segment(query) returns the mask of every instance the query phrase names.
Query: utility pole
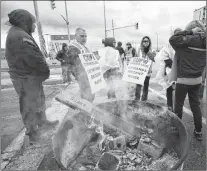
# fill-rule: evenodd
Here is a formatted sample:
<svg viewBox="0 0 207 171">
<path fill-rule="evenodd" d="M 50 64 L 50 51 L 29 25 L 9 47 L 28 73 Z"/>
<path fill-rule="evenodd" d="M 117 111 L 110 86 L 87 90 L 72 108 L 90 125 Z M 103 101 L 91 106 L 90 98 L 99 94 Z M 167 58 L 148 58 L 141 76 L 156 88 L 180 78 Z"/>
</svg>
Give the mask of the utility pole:
<svg viewBox="0 0 207 171">
<path fill-rule="evenodd" d="M 104 19 L 105 31 L 105 38 L 107 38 L 107 34 L 106 25 L 106 19 L 105 6 L 105 0 L 103 1 L 104 5 Z"/>
<path fill-rule="evenodd" d="M 113 34 L 113 38 L 115 38 L 114 30 L 114 26 L 113 19 L 112 20 L 112 24 Z"/>
<path fill-rule="evenodd" d="M 158 33 L 156 33 L 157 35 L 157 52 L 158 50 Z"/>
<path fill-rule="evenodd" d="M 37 24 L 38 34 L 40 43 L 40 47 L 42 52 L 45 57 L 47 57 L 47 53 L 45 43 L 44 37 L 43 37 L 41 24 L 39 20 L 39 15 L 37 1 L 35 0 L 33 0 L 34 7 L 35 13 Z"/>
<path fill-rule="evenodd" d="M 69 43 L 70 45 L 70 38 L 69 25 L 68 18 L 67 5 L 66 0 L 65 0 L 65 4 L 66 18 L 66 22 L 68 34 Z"/>
</svg>

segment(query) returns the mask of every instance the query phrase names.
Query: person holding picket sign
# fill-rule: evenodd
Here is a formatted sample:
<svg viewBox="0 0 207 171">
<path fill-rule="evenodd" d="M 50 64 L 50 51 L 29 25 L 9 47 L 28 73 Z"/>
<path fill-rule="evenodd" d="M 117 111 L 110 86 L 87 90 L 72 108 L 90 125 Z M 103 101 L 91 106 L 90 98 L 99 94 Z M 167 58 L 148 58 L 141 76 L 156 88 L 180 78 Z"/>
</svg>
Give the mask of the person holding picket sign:
<svg viewBox="0 0 207 171">
<path fill-rule="evenodd" d="M 99 50 L 100 60 L 99 58 L 99 63 L 100 63 L 104 78 L 106 80 L 108 87 L 108 91 L 107 96 L 108 94 L 108 99 L 112 98 L 116 98 L 114 80 L 120 67 L 121 63 L 121 59 L 119 53 L 119 51 L 115 49 L 116 42 L 114 38 L 106 38 L 104 41 L 105 48 Z"/>
<path fill-rule="evenodd" d="M 146 37 L 143 37 L 141 42 L 140 47 L 138 51 L 138 57 L 147 59 L 148 60 L 153 60 L 151 61 L 155 62 L 154 58 L 156 54 L 155 52 L 152 52 L 151 47 L 151 40 L 148 36 L 144 36 Z M 152 70 L 152 63 L 150 67 L 147 75 L 144 82 L 143 92 L 141 100 L 144 101 L 146 101 L 148 97 L 148 93 L 149 81 L 151 76 Z M 135 95 L 135 100 L 140 100 L 140 97 L 142 85 L 137 84 L 136 86 Z"/>
<path fill-rule="evenodd" d="M 67 53 L 67 54 L 69 58 L 69 63 L 72 67 L 72 72 L 79 85 L 81 96 L 81 98 L 85 99 L 91 102 L 94 100 L 95 96 L 95 94 L 92 94 L 92 93 L 89 81 L 87 75 L 87 74 L 83 66 L 79 57 L 79 54 L 90 53 L 89 49 L 85 46 L 87 40 L 87 36 L 86 31 L 82 28 L 77 28 L 75 32 L 75 38 L 76 40 L 69 45 L 69 49 Z"/>
</svg>

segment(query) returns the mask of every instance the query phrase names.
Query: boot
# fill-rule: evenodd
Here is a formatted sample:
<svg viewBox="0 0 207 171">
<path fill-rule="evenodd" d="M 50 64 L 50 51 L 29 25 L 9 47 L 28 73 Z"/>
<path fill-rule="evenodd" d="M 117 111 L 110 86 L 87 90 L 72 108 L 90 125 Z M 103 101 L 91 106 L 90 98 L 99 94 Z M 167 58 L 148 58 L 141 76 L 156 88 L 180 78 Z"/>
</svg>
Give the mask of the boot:
<svg viewBox="0 0 207 171">
<path fill-rule="evenodd" d="M 39 130 L 46 130 L 44 131 L 48 130 L 53 129 L 58 125 L 59 121 L 57 120 L 53 121 L 46 120 L 42 121 L 39 125 L 38 123 Z"/>
<path fill-rule="evenodd" d="M 40 140 L 40 136 L 39 132 L 36 127 L 30 127 L 30 129 L 27 129 L 25 133 L 25 136 L 26 134 L 29 138 L 29 139 L 30 143 L 29 141 L 30 145 L 31 145 L 38 142 Z"/>
</svg>

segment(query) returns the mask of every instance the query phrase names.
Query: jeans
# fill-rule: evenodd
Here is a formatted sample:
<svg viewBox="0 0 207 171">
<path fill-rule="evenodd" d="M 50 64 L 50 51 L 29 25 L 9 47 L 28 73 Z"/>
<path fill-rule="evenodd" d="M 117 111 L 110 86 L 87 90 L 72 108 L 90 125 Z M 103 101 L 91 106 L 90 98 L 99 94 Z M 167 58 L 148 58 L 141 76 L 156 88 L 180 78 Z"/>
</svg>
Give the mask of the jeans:
<svg viewBox="0 0 207 171">
<path fill-rule="evenodd" d="M 12 82 L 17 93 L 19 97 L 20 112 L 22 117 L 23 122 L 26 128 L 26 134 L 28 135 L 32 135 L 32 134 L 37 132 L 37 126 L 46 120 L 46 116 L 45 112 L 46 108 L 45 101 L 45 95 L 43 90 L 42 81 L 39 80 L 34 78 L 28 78 L 24 79 L 20 78 L 15 78 L 17 79 L 12 79 Z"/>
<path fill-rule="evenodd" d="M 143 91 L 142 96 L 142 101 L 146 101 L 148 97 L 148 92 L 149 84 L 150 76 L 146 76 L 144 83 Z M 142 85 L 137 84 L 136 87 L 135 94 L 135 98 L 136 100 L 140 100 L 140 97 Z"/>
<path fill-rule="evenodd" d="M 66 65 L 62 65 L 61 68 L 62 66 L 62 73 L 63 79 L 63 83 L 71 82 L 72 81 L 71 76 L 72 73 L 70 69 L 70 66 Z"/>
<path fill-rule="evenodd" d="M 173 107 L 173 89 L 171 85 L 166 91 L 167 103 L 168 107 Z"/>
<path fill-rule="evenodd" d="M 201 132 L 202 126 L 202 115 L 200 107 L 199 95 L 199 91 L 201 86 L 201 84 L 195 85 L 190 85 L 178 84 L 177 82 L 176 86 L 175 99 L 175 113 L 181 120 L 182 118 L 182 112 L 184 104 L 185 98 L 188 92 L 189 101 L 191 110 L 193 114 L 195 129 L 197 132 Z"/>
</svg>

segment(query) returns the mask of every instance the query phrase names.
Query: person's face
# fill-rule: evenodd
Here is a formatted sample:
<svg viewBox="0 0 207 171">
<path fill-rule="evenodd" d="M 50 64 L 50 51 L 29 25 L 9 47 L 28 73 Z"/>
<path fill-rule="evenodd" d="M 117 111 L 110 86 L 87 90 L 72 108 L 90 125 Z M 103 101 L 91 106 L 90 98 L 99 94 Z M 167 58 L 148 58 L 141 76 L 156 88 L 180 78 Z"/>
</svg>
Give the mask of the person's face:
<svg viewBox="0 0 207 171">
<path fill-rule="evenodd" d="M 82 31 L 80 31 L 76 34 L 76 38 L 77 42 L 78 42 L 83 45 L 85 45 L 87 40 L 87 36 L 86 32 L 81 30 Z"/>
<path fill-rule="evenodd" d="M 128 44 L 126 45 L 128 49 L 132 47 L 130 46 L 132 45 Z"/>
<path fill-rule="evenodd" d="M 113 42 L 113 47 L 116 47 L 116 41 Z"/>
<path fill-rule="evenodd" d="M 143 41 L 143 45 L 144 47 L 148 47 L 149 45 L 149 39 L 145 38 Z"/>
<path fill-rule="evenodd" d="M 66 52 L 68 50 L 68 46 L 65 46 L 64 49 Z"/>
<path fill-rule="evenodd" d="M 36 24 L 37 23 L 33 23 L 32 26 L 32 30 L 31 31 L 32 33 L 35 32 Z"/>
</svg>

